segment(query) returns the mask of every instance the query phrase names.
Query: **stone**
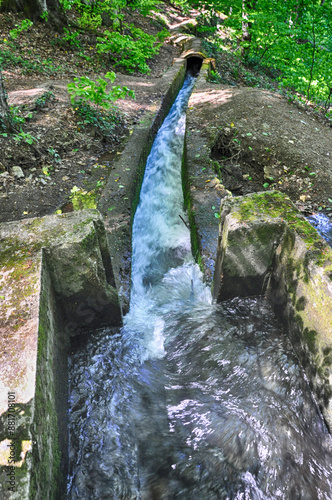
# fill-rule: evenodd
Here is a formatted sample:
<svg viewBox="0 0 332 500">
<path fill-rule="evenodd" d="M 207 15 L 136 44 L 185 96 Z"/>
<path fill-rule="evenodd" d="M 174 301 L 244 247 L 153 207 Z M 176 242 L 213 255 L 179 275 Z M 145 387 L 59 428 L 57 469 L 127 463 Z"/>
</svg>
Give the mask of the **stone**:
<svg viewBox="0 0 332 500">
<path fill-rule="evenodd" d="M 24 178 L 24 173 L 21 167 L 17 166 L 13 166 L 11 169 L 11 174 L 18 178 Z"/>
</svg>

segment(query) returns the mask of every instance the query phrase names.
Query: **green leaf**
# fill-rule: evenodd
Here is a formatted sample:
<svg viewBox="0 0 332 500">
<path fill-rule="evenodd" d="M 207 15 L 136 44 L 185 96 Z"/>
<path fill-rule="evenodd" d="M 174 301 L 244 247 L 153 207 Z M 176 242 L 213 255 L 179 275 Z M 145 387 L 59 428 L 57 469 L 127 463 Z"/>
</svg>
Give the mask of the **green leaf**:
<svg viewBox="0 0 332 500">
<path fill-rule="evenodd" d="M 216 212 L 214 214 L 215 218 L 220 219 L 220 214 Z"/>
</svg>

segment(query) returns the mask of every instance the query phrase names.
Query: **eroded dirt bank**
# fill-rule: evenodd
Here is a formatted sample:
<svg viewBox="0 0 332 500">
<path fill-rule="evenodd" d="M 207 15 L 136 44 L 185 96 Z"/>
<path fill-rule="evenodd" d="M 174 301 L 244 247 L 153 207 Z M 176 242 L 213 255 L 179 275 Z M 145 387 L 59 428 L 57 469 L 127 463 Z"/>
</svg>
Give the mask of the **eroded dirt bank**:
<svg viewBox="0 0 332 500">
<path fill-rule="evenodd" d="M 303 213 L 310 213 L 321 210 L 332 215 L 332 132 L 330 127 L 309 111 L 289 103 L 280 95 L 262 90 L 244 87 L 238 88 L 209 84 L 200 79 L 190 102 L 188 114 L 188 134 L 191 144 L 196 144 L 202 149 L 194 154 L 195 163 L 202 163 L 202 176 L 214 174 L 232 194 L 240 195 L 274 188 L 286 193 Z M 215 181 L 206 183 L 206 189 L 218 187 Z M 204 174 L 207 160 L 209 167 L 213 169 Z"/>
</svg>

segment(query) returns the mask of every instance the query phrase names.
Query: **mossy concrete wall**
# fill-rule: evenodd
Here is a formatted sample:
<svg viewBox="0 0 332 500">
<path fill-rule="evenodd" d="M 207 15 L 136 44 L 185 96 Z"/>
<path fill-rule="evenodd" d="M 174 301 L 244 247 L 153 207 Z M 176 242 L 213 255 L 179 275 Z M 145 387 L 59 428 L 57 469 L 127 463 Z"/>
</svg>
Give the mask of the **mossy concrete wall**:
<svg viewBox="0 0 332 500">
<path fill-rule="evenodd" d="M 149 154 L 155 137 L 164 119 L 167 115 L 184 81 L 186 69 L 186 59 L 178 58 L 162 78 L 158 88 L 161 96 L 160 103 L 146 113 L 140 123 L 135 129 L 125 148 L 110 175 L 99 202 L 98 208 L 104 217 L 117 287 L 120 297 L 123 314 L 128 310 L 130 289 L 131 257 L 131 239 L 132 223 L 138 202 L 145 169 L 146 161 Z M 115 182 L 120 178 L 122 182 Z"/>
<path fill-rule="evenodd" d="M 211 65 L 210 59 L 205 59 L 188 104 L 187 123 L 185 141 L 185 149 L 182 170 L 185 202 L 189 217 L 191 231 L 192 249 L 195 260 L 199 263 L 207 284 L 211 284 L 214 274 L 218 243 L 219 211 L 221 200 L 230 194 L 217 178 L 214 168 L 213 162 L 210 157 L 209 137 L 211 132 L 208 122 L 199 122 L 194 111 L 198 103 L 204 102 L 205 96 L 201 89 L 206 83 Z"/>
<path fill-rule="evenodd" d="M 213 283 L 213 296 L 219 302 L 233 297 L 242 296 L 259 295 L 265 293 L 274 260 L 274 255 L 284 233 L 286 223 L 280 215 L 277 205 L 282 204 L 285 198 L 277 193 L 266 193 L 255 195 L 234 198 L 230 197 L 226 198 L 221 205 L 219 237 L 216 265 Z M 270 216 L 273 209 L 274 216 Z"/>
<path fill-rule="evenodd" d="M 69 337 L 108 324 L 120 324 L 121 316 L 107 244 L 105 230 L 99 213 L 95 209 L 85 211 L 8 223 L 0 225 L 0 256 L 1 270 L 0 287 L 0 497 L 6 499 L 40 499 L 61 498 L 61 492 L 65 492 L 66 472 L 67 436 L 66 420 L 67 410 L 67 356 Z"/>
<path fill-rule="evenodd" d="M 219 302 L 233 297 L 266 294 L 271 301 L 280 317 L 306 372 L 309 382 L 329 428 L 332 429 L 332 250 L 305 218 L 299 213 L 288 197 L 278 192 L 269 191 L 240 197 L 230 197 L 224 200 L 221 205 L 218 249 L 213 286 L 213 296 Z"/>
</svg>

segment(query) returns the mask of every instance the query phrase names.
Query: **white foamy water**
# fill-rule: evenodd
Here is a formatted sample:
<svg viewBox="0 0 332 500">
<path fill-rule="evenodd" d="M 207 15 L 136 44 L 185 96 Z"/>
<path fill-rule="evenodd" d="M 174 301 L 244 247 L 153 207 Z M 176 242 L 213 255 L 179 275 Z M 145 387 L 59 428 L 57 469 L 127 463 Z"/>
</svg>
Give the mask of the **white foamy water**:
<svg viewBox="0 0 332 500">
<path fill-rule="evenodd" d="M 141 359 L 164 356 L 163 316 L 173 310 L 200 302 L 211 303 L 211 292 L 203 285 L 202 275 L 191 254 L 190 232 L 188 228 L 188 218 L 185 210 L 182 186 L 181 164 L 183 156 L 187 103 L 195 81 L 194 77 L 188 76 L 175 102 L 157 135 L 148 158 L 139 201 L 133 224 L 132 278 L 130 311 L 125 320 L 125 329 L 130 337 L 134 333 L 135 339 L 141 338 Z"/>
</svg>

